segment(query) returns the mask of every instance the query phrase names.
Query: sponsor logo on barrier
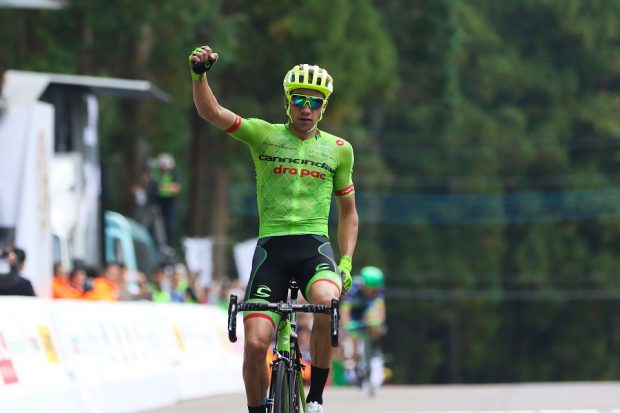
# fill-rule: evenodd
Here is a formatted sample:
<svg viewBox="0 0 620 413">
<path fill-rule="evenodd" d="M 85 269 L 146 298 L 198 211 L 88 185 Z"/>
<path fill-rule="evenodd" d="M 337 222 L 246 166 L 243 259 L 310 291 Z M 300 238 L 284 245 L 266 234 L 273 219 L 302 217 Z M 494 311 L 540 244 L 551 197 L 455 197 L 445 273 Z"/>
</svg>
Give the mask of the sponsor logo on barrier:
<svg viewBox="0 0 620 413">
<path fill-rule="evenodd" d="M 48 360 L 50 364 L 56 364 L 60 362 L 58 355 L 51 337 L 49 327 L 45 326 L 38 326 L 38 330 L 41 342 L 45 351 Z"/>
<path fill-rule="evenodd" d="M 18 384 L 18 378 L 15 370 L 11 360 L 9 359 L 0 360 L 0 375 L 2 376 L 3 382 L 7 385 L 14 384 Z"/>
<path fill-rule="evenodd" d="M 184 341 L 183 336 L 178 325 L 174 324 L 176 325 L 173 325 L 173 330 L 176 340 L 177 345 L 179 349 L 182 353 L 186 351 L 186 349 Z"/>
<path fill-rule="evenodd" d="M 4 336 L 0 332 L 0 375 L 6 385 L 14 384 L 18 384 L 18 377 L 15 369 L 12 362 Z"/>
</svg>

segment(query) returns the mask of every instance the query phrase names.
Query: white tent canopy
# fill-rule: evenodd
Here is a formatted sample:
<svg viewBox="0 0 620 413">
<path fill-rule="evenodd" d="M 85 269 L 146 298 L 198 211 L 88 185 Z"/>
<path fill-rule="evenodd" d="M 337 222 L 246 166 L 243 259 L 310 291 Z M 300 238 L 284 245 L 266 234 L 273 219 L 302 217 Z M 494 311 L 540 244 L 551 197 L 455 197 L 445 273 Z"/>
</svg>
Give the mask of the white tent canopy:
<svg viewBox="0 0 620 413">
<path fill-rule="evenodd" d="M 81 87 L 97 95 L 105 95 L 141 99 L 154 99 L 166 101 L 170 100 L 170 96 L 147 81 L 77 75 L 60 74 L 12 70 L 8 70 L 4 73 L 2 89 L 2 103 L 9 106 L 9 109 L 26 106 L 39 100 L 49 86 L 57 85 Z"/>
<path fill-rule="evenodd" d="M 12 8 L 33 9 L 59 9 L 67 6 L 68 1 L 58 0 L 0 0 L 0 7 Z"/>
</svg>

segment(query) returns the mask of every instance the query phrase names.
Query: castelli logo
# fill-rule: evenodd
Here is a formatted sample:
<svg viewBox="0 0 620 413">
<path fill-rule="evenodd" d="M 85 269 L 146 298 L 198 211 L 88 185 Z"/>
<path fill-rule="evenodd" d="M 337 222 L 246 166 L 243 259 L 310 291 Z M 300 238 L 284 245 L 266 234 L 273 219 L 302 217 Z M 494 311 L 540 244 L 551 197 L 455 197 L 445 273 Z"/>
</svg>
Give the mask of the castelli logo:
<svg viewBox="0 0 620 413">
<path fill-rule="evenodd" d="M 342 139 L 338 139 L 336 142 L 336 143 L 338 146 L 342 146 L 344 145 L 344 141 Z"/>
</svg>

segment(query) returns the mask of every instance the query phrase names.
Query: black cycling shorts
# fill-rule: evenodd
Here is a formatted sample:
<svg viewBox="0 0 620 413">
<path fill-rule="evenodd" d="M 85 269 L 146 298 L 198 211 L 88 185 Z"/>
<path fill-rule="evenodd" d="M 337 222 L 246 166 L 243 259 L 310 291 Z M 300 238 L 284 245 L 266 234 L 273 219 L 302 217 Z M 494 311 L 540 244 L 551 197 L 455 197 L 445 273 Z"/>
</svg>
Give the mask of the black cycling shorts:
<svg viewBox="0 0 620 413">
<path fill-rule="evenodd" d="M 265 237 L 258 240 L 253 258 L 251 274 L 245 294 L 245 301 L 272 302 L 286 301 L 288 294 L 289 280 L 294 277 L 297 281 L 302 294 L 307 301 L 310 288 L 315 282 L 320 280 L 332 283 L 341 289 L 342 287 L 340 275 L 329 239 L 324 236 L 303 234 L 305 235 L 289 235 Z M 248 311 L 245 316 L 246 320 L 253 313 Z M 271 315 L 269 318 L 274 319 L 270 312 L 262 315 Z"/>
</svg>

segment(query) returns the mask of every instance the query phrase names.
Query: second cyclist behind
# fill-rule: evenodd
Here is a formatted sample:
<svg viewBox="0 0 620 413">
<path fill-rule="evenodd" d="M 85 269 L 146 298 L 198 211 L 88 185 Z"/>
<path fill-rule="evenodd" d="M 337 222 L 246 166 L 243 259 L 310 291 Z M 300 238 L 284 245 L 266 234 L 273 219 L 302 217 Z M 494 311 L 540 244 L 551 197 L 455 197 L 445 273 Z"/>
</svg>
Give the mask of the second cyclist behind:
<svg viewBox="0 0 620 413">
<path fill-rule="evenodd" d="M 386 333 L 385 321 L 384 278 L 383 271 L 375 266 L 363 266 L 360 271 L 360 275 L 354 277 L 352 286 L 344 300 L 341 306 L 342 324 L 350 342 L 350 353 L 344 356 L 354 363 L 348 366 L 353 377 L 359 373 L 357 366 L 364 355 L 360 354 L 361 344 L 371 347 L 363 349 L 371 356 L 380 353 L 380 339 Z"/>
</svg>

